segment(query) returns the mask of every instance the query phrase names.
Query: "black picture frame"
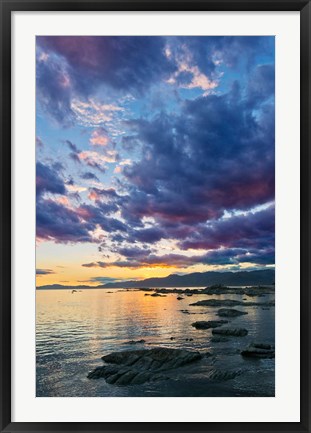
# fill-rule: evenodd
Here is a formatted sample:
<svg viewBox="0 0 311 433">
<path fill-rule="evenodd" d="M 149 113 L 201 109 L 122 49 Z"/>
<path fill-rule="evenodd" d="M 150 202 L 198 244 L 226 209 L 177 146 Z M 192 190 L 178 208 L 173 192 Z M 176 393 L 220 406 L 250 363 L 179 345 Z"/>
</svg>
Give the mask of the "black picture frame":
<svg viewBox="0 0 311 433">
<path fill-rule="evenodd" d="M 310 1 L 300 0 L 167 0 L 100 0 L 86 1 L 82 0 L 66 1 L 57 0 L 53 1 L 38 0 L 30 1 L 16 1 L 0 0 L 1 14 L 1 144 L 0 149 L 1 179 L 0 201 L 1 247 L 1 266 L 0 271 L 1 279 L 0 302 L 1 313 L 0 402 L 0 420 L 1 432 L 97 432 L 101 431 L 106 432 L 151 431 L 155 432 L 194 431 L 219 432 L 224 431 L 247 432 L 269 432 L 284 431 L 311 432 L 310 419 L 310 325 L 309 313 L 311 309 L 309 292 L 311 267 L 310 262 L 310 125 L 311 118 L 310 105 L 310 60 L 310 28 L 311 8 Z M 300 62 L 300 82 L 301 86 L 300 97 L 300 125 L 301 139 L 300 144 L 301 162 L 301 230 L 300 234 L 301 256 L 301 283 L 300 326 L 301 332 L 300 347 L 301 351 L 300 406 L 301 421 L 297 423 L 257 423 L 177 423 L 124 423 L 72 422 L 68 423 L 34 422 L 11 422 L 11 249 L 11 86 L 11 12 L 18 11 L 113 11 L 300 11 L 300 47 L 301 51 Z"/>
</svg>

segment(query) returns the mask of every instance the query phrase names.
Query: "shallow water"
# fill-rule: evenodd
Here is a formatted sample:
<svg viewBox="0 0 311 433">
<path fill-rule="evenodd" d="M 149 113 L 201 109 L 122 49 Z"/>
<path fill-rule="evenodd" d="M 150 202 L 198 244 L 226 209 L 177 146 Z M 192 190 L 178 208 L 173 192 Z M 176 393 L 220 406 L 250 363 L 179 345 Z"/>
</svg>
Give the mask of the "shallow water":
<svg viewBox="0 0 311 433">
<path fill-rule="evenodd" d="M 179 301 L 176 294 L 169 294 L 165 297 L 147 297 L 143 291 L 108 289 L 89 289 L 72 294 L 70 290 L 36 291 L 37 396 L 73 396 L 77 397 L 116 396 L 274 396 L 274 359 L 244 359 L 239 352 L 252 342 L 260 342 L 274 344 L 274 306 L 267 309 L 260 307 L 235 307 L 239 310 L 248 312 L 248 315 L 226 319 L 230 322 L 225 326 L 246 328 L 249 332 L 246 337 L 229 337 L 229 342 L 211 343 L 212 330 L 198 330 L 191 326 L 194 321 L 219 319 L 217 315 L 218 307 L 201 307 L 188 305 L 202 299 L 232 299 L 262 302 L 273 300 L 275 296 L 250 297 L 238 295 L 194 295 L 190 297 L 181 294 L 184 299 Z M 209 357 L 173 372 L 168 380 L 132 386 L 119 386 L 107 384 L 104 379 L 94 380 L 87 379 L 87 373 L 96 367 L 102 365 L 101 357 L 113 351 L 146 348 L 151 348 L 156 346 L 191 349 L 212 353 Z M 214 371 L 221 372 L 226 371 L 240 373 L 231 380 L 213 380 L 209 377 Z M 144 339 L 147 343 L 135 345 L 124 344 L 128 341 Z M 195 314 L 183 314 L 183 309 Z"/>
</svg>

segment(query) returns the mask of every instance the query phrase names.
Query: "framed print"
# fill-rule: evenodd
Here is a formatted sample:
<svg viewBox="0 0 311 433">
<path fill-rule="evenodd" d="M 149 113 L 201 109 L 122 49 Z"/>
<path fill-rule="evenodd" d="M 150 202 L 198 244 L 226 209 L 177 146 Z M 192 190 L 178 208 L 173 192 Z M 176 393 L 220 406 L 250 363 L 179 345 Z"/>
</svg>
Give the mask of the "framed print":
<svg viewBox="0 0 311 433">
<path fill-rule="evenodd" d="M 1 431 L 282 431 L 309 431 L 309 207 L 310 5 L 308 1 L 205 2 L 65 2 L 1 2 L 2 43 L 1 168 L 2 173 L 1 218 L 2 251 L 1 262 Z"/>
</svg>

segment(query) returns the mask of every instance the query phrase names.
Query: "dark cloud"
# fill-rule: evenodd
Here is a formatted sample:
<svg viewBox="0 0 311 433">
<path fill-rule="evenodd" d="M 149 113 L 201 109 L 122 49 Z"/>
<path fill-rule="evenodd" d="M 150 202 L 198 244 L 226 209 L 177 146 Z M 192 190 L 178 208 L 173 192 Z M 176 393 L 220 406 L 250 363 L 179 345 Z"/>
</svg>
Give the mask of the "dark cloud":
<svg viewBox="0 0 311 433">
<path fill-rule="evenodd" d="M 36 216 L 37 226 L 37 236 L 39 239 L 52 240 L 56 242 L 61 242 L 65 243 L 70 242 L 92 242 L 92 238 L 89 231 L 96 229 L 92 223 L 86 221 L 80 216 L 78 212 L 68 208 L 64 205 L 57 203 L 52 200 L 39 200 L 37 203 L 37 212 Z"/>
<path fill-rule="evenodd" d="M 77 90 L 84 94 L 88 94 L 96 86 L 105 83 L 117 90 L 123 89 L 127 91 L 141 91 L 159 79 L 165 77 L 175 69 L 164 54 L 165 39 L 161 37 L 131 37 L 115 36 L 105 37 L 97 36 L 93 37 L 67 36 L 37 37 L 37 44 L 44 50 L 52 51 L 64 59 L 70 71 L 70 75 Z"/>
<path fill-rule="evenodd" d="M 36 275 L 45 275 L 54 274 L 55 272 L 53 270 L 49 269 L 36 269 Z"/>
<path fill-rule="evenodd" d="M 69 158 L 73 161 L 80 164 L 81 162 L 81 161 L 78 154 L 74 152 L 72 152 L 69 154 Z"/>
<path fill-rule="evenodd" d="M 75 117 L 71 107 L 71 102 L 75 95 L 83 99 L 87 98 L 100 86 L 105 85 L 120 93 L 127 93 L 142 94 L 153 84 L 158 81 L 167 78 L 176 68 L 164 54 L 165 44 L 165 38 L 159 37 L 126 37 L 116 36 L 102 37 L 98 36 L 92 37 L 82 36 L 41 36 L 36 38 L 37 44 L 37 94 L 43 108 L 47 110 L 52 117 L 62 124 L 70 124 Z"/>
<path fill-rule="evenodd" d="M 64 140 L 64 143 L 67 144 L 71 151 L 75 153 L 79 153 L 80 151 L 76 145 L 72 142 L 69 140 Z"/>
<path fill-rule="evenodd" d="M 274 66 L 263 61 L 273 59 L 274 45 L 273 38 L 257 37 L 178 37 L 174 38 L 108 37 L 40 37 L 38 41 L 38 67 L 37 72 L 38 94 L 42 108 L 63 125 L 71 121 L 74 115 L 71 109 L 72 100 L 77 97 L 85 101 L 102 85 L 114 90 L 114 95 L 131 93 L 140 96 L 151 86 L 174 74 L 182 57 L 212 79 L 217 79 L 218 63 L 224 70 L 230 68 L 240 72 L 232 75 L 232 82 L 226 81 L 226 93 L 219 92 L 186 100 L 179 98 L 176 110 L 156 109 L 138 118 L 124 121 L 126 133 L 117 145 L 136 154 L 131 164 L 122 166 L 122 175 L 115 180 L 123 195 L 113 188 L 89 188 L 88 194 L 91 204 L 84 203 L 73 209 L 44 197 L 44 193 L 66 194 L 61 167 L 38 165 L 37 169 L 38 215 L 38 236 L 60 242 L 94 242 L 90 233 L 100 226 L 106 237 L 100 248 L 105 249 L 105 245 L 122 257 L 112 265 L 120 267 L 161 266 L 185 267 L 200 264 L 237 266 L 246 262 L 263 266 L 274 263 L 274 206 L 251 213 L 251 209 L 274 201 L 275 190 L 274 167 L 275 162 L 274 145 L 275 138 L 274 105 L 275 78 Z M 100 152 L 80 151 L 73 142 L 66 140 L 71 159 L 89 166 L 80 178 L 99 181 L 92 168 L 105 172 L 105 161 L 116 162 L 120 156 L 105 155 L 104 145 Z M 173 240 L 181 250 L 205 250 L 204 254 L 191 256 L 180 254 L 167 254 L 161 257 L 154 253 L 153 245 L 163 239 Z M 193 77 L 193 72 L 181 69 L 176 76 L 177 84 L 186 86 Z M 100 260 L 82 265 L 88 267 L 107 267 L 113 264 Z"/>
<path fill-rule="evenodd" d="M 82 264 L 83 267 L 95 267 L 104 268 L 117 267 L 134 269 L 144 267 L 162 267 L 187 268 L 198 264 L 213 265 L 236 265 L 242 262 L 264 265 L 270 265 L 274 264 L 274 249 L 272 248 L 266 250 L 256 250 L 256 252 L 250 252 L 244 249 L 226 249 L 211 251 L 201 255 L 186 256 L 181 254 L 168 254 L 160 256 L 153 254 L 148 254 L 142 255 L 135 258 L 130 257 L 125 260 L 119 260 L 112 262 L 99 261 Z"/>
<path fill-rule="evenodd" d="M 179 242 L 180 249 L 217 249 L 222 247 L 231 248 L 265 248 L 274 244 L 275 228 L 274 206 L 270 206 L 269 208 L 255 213 L 249 213 L 246 215 L 232 216 L 232 217 L 212 222 L 206 225 L 199 225 L 184 239 Z"/>
<path fill-rule="evenodd" d="M 93 173 L 91 172 L 87 172 L 83 173 L 80 177 L 83 179 L 88 180 L 94 180 L 99 182 L 99 178 Z"/>
<path fill-rule="evenodd" d="M 48 116 L 56 121 L 56 122 L 65 126 L 69 126 L 73 121 L 75 116 L 71 108 L 71 100 L 73 95 L 73 91 L 68 74 L 66 65 L 55 56 L 51 56 L 46 60 L 40 60 L 40 51 L 37 56 L 36 75 L 36 95 L 41 108 Z"/>
<path fill-rule="evenodd" d="M 126 218 L 153 216 L 159 224 L 178 223 L 192 224 L 220 218 L 226 210 L 245 209 L 274 200 L 274 128 L 268 127 L 265 122 L 267 107 L 261 112 L 259 99 L 255 98 L 252 92 L 252 98 L 236 98 L 236 87 L 224 95 L 212 95 L 185 102 L 181 114 L 175 116 L 162 113 L 149 120 L 139 119 L 131 124 L 143 144 L 142 159 L 124 168 L 123 172 L 131 186 L 131 199 L 123 204 L 122 214 Z M 274 112 L 269 109 L 270 123 L 274 125 Z M 250 108 L 250 99 L 256 99 Z M 269 97 L 273 99 L 273 92 Z"/>
<path fill-rule="evenodd" d="M 55 169 L 44 164 L 40 162 L 36 162 L 36 190 L 37 196 L 41 196 L 43 193 L 48 192 L 55 194 L 65 194 L 66 192 L 64 182 Z"/>
</svg>

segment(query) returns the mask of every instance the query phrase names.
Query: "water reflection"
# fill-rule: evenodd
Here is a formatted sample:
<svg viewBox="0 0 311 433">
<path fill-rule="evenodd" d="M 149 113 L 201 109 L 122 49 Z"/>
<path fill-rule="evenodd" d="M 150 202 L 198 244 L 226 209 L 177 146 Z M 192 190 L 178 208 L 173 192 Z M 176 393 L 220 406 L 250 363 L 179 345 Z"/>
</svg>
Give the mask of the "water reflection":
<svg viewBox="0 0 311 433">
<path fill-rule="evenodd" d="M 274 344 L 274 306 L 267 309 L 260 307 L 239 307 L 237 309 L 247 311 L 247 315 L 229 319 L 231 327 L 245 327 L 250 332 L 245 338 L 231 338 L 228 342 L 212 343 L 212 330 L 197 330 L 190 325 L 197 320 L 213 320 L 218 318 L 217 314 L 218 308 L 188 306 L 198 300 L 212 298 L 241 300 L 248 297 L 237 295 L 194 295 L 177 301 L 178 294 L 169 294 L 164 297 L 155 297 L 147 296 L 141 291 L 135 291 L 101 290 L 96 289 L 73 293 L 65 290 L 45 291 L 37 291 L 36 297 L 37 389 L 37 396 L 96 396 L 161 395 L 274 395 L 274 360 L 245 360 L 239 355 L 240 350 L 254 340 Z M 91 381 L 86 379 L 87 372 L 101 363 L 100 357 L 112 351 L 132 348 L 126 341 L 143 339 L 147 342 L 139 347 L 163 346 L 205 350 L 214 352 L 213 364 L 220 368 L 232 368 L 241 369 L 245 372 L 233 380 L 222 383 L 214 384 L 212 389 L 206 390 L 201 382 L 211 367 L 211 360 L 196 365 L 193 369 L 191 388 L 182 382 L 169 386 L 163 383 L 145 385 L 133 387 L 118 387 L 106 384 L 105 380 Z M 265 302 L 274 298 L 270 295 L 258 298 L 248 298 L 247 301 Z M 180 310 L 187 310 L 193 314 L 185 314 Z"/>
</svg>

